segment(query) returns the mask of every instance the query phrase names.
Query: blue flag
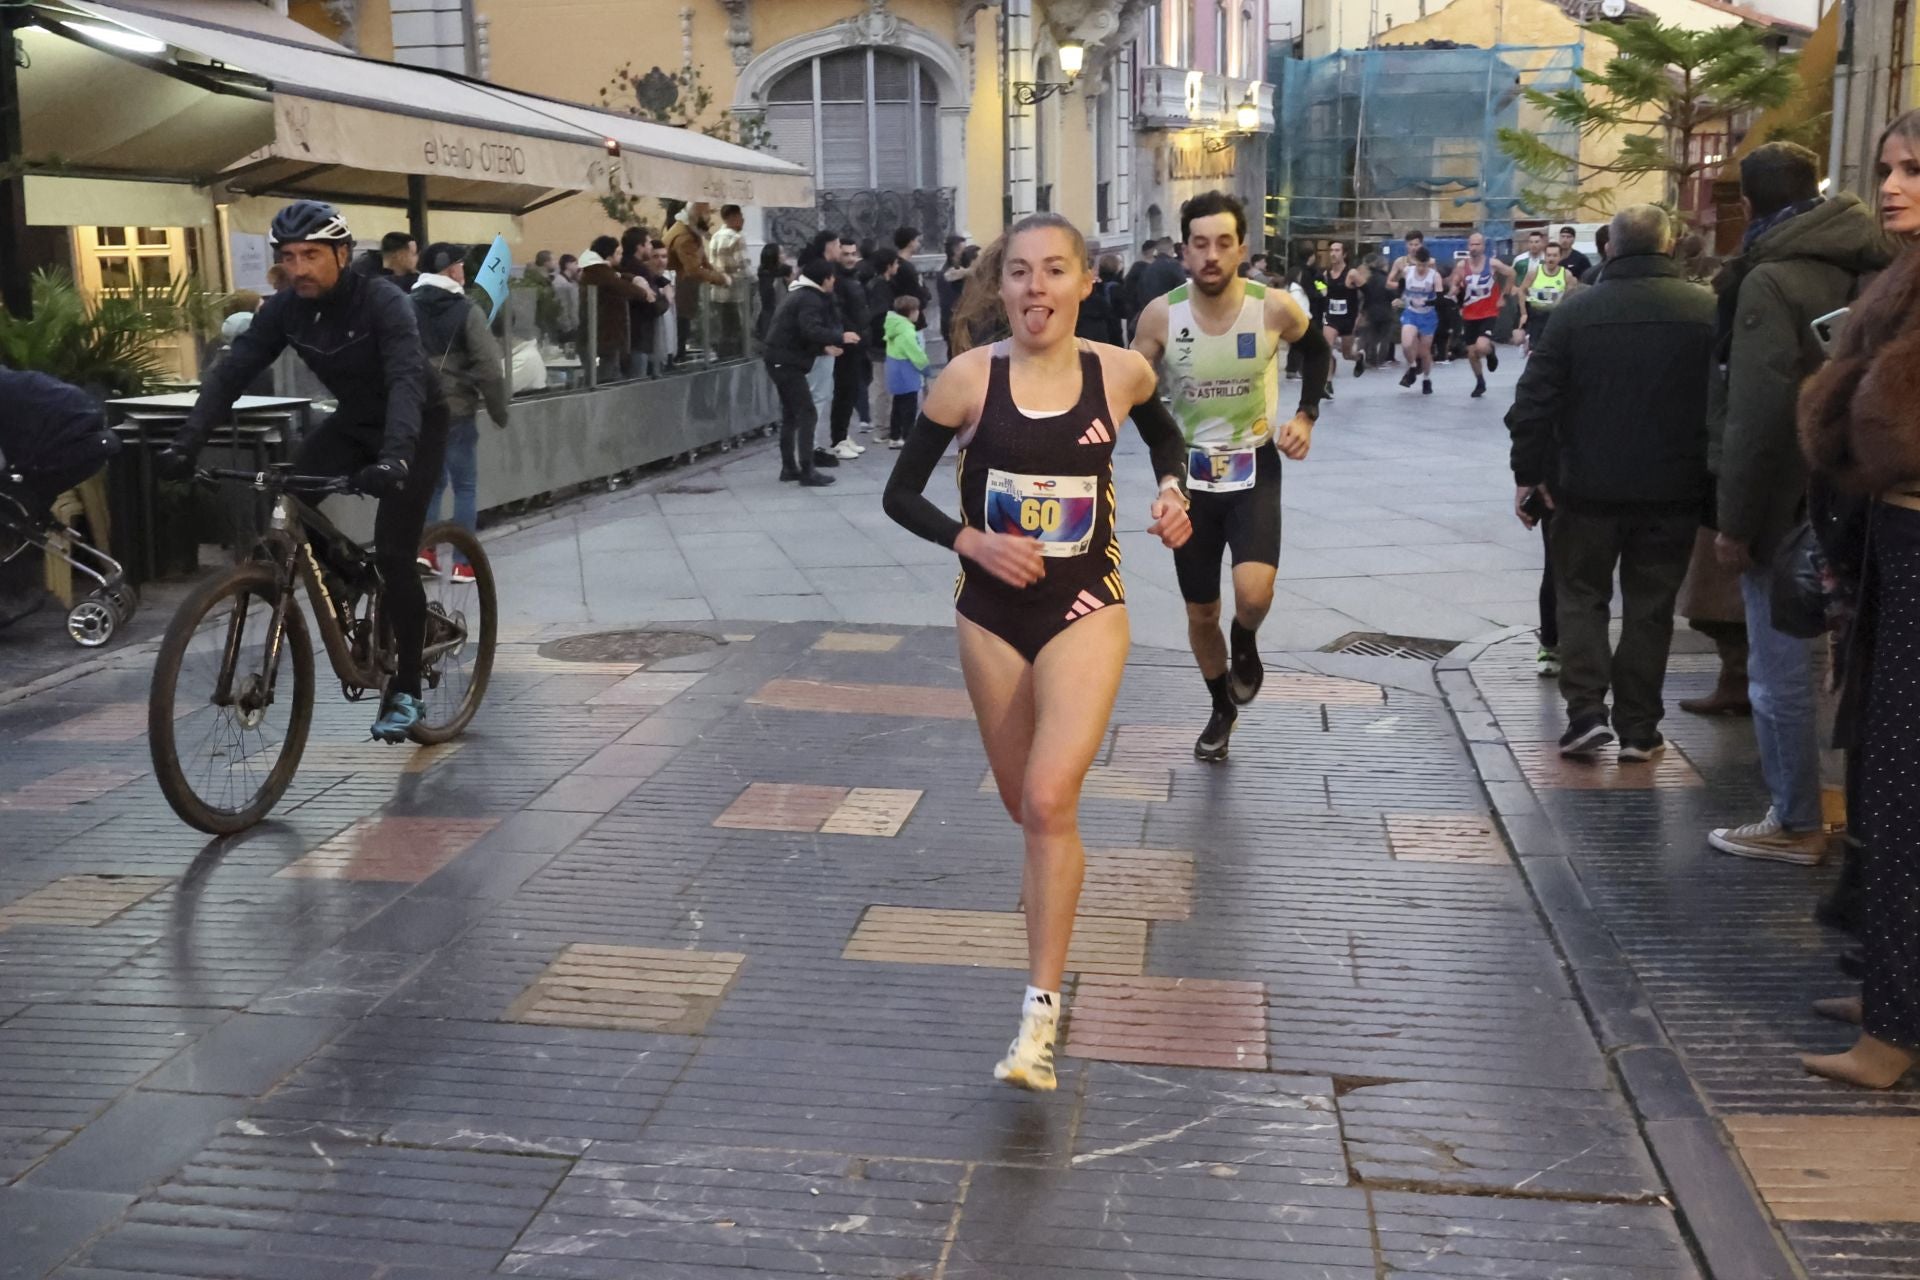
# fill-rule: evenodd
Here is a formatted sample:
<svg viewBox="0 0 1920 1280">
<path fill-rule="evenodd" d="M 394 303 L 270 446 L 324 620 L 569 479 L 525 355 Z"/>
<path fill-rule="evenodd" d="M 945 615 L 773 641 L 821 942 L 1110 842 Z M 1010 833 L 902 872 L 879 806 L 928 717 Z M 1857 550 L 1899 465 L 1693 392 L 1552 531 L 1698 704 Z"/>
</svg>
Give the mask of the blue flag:
<svg viewBox="0 0 1920 1280">
<path fill-rule="evenodd" d="M 492 302 L 489 318 L 489 324 L 495 319 L 508 294 L 508 278 L 510 263 L 510 252 L 504 237 L 497 235 L 475 277 L 474 283 L 488 295 Z"/>
</svg>

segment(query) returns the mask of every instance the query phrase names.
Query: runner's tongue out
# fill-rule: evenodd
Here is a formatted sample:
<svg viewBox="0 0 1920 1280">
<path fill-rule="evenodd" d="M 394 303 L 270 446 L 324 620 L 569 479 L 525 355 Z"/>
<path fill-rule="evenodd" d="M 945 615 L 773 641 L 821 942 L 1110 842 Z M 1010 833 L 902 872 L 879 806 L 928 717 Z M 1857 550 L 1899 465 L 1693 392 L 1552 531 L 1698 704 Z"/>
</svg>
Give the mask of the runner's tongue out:
<svg viewBox="0 0 1920 1280">
<path fill-rule="evenodd" d="M 1032 336 L 1038 336 L 1042 333 L 1047 322 L 1051 315 L 1051 311 L 1045 308 L 1029 307 L 1023 313 L 1023 320 L 1028 333 Z"/>
</svg>

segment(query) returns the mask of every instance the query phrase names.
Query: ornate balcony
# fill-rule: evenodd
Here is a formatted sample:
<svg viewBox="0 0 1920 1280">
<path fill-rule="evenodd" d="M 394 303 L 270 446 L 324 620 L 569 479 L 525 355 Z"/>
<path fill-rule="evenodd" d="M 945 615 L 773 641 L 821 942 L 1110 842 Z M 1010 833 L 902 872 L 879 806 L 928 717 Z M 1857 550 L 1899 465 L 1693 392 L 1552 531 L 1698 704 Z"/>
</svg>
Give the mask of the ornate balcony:
<svg viewBox="0 0 1920 1280">
<path fill-rule="evenodd" d="M 1250 92 L 1259 112 L 1258 133 L 1271 133 L 1275 124 L 1273 86 L 1267 82 L 1243 80 L 1207 72 L 1167 67 L 1146 67 L 1139 70 L 1135 114 L 1137 125 L 1147 128 L 1239 130 L 1238 109 Z"/>
</svg>

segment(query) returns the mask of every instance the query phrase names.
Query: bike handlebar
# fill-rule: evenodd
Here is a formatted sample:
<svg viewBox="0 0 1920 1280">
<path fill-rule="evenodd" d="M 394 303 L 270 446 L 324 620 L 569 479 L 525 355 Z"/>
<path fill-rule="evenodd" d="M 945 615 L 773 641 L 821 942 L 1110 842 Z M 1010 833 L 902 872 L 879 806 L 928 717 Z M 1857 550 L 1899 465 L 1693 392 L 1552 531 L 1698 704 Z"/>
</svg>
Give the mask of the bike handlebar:
<svg viewBox="0 0 1920 1280">
<path fill-rule="evenodd" d="M 360 492 L 353 486 L 351 477 L 334 475 L 306 475 L 272 469 L 260 471 L 220 468 L 201 468 L 196 471 L 196 478 L 204 481 L 229 480 L 244 482 L 257 489 L 265 491 L 297 490 L 324 495 L 351 494 Z"/>
</svg>

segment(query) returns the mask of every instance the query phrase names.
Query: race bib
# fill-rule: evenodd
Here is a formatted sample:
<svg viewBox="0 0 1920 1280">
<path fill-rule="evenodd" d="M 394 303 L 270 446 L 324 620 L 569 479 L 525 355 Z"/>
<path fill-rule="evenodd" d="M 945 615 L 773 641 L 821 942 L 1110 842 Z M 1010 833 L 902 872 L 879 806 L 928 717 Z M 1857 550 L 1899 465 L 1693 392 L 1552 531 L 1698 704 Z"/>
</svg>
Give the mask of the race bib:
<svg viewBox="0 0 1920 1280">
<path fill-rule="evenodd" d="M 1006 473 L 991 469 L 987 476 L 985 518 L 989 531 L 1032 538 L 1039 543 L 1042 556 L 1069 557 L 1085 554 L 1091 548 L 1097 509 L 1097 478 L 1093 476 L 1033 476 Z"/>
<path fill-rule="evenodd" d="M 1536 289 L 1534 300 L 1541 305 L 1546 306 L 1556 305 L 1560 301 L 1562 293 L 1561 289 L 1547 288 Z"/>
<path fill-rule="evenodd" d="M 1328 306 L 1328 315 L 1333 316 L 1345 316 L 1348 312 L 1348 300 L 1343 298 L 1329 299 Z"/>
<path fill-rule="evenodd" d="M 1244 491 L 1254 487 L 1257 476 L 1256 454 L 1254 448 L 1216 450 L 1194 447 L 1189 449 L 1189 468 L 1188 487 L 1194 491 L 1216 493 Z"/>
</svg>

